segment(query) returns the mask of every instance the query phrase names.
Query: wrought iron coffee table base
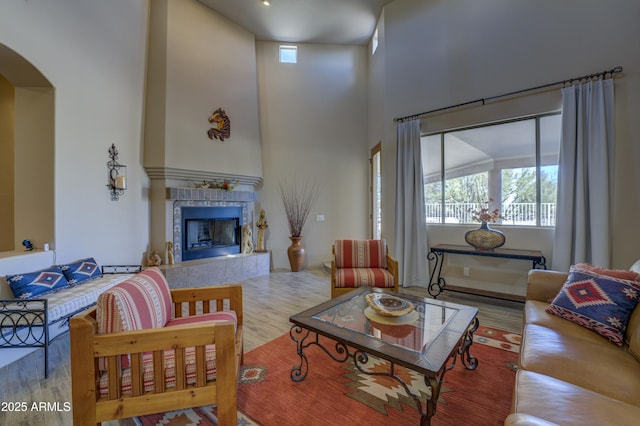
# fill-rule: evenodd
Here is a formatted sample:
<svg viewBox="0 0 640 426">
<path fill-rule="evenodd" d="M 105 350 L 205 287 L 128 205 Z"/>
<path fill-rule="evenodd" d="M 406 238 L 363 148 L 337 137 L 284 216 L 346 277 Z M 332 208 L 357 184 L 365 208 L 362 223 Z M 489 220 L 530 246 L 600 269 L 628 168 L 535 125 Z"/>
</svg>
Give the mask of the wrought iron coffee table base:
<svg viewBox="0 0 640 426">
<path fill-rule="evenodd" d="M 340 341 L 336 341 L 334 337 L 324 336 L 336 342 L 333 352 L 319 341 L 319 334 L 298 325 L 293 325 L 290 330 L 290 336 L 297 346 L 297 353 L 300 358 L 300 364 L 291 368 L 290 378 L 296 382 L 301 382 L 307 377 L 309 366 L 307 356 L 303 351 L 311 346 L 316 346 L 322 349 L 329 357 L 338 362 L 346 362 L 351 358 L 356 369 L 363 374 L 375 376 L 383 376 L 391 378 L 398 382 L 415 402 L 421 416 L 420 425 L 425 426 L 430 425 L 431 418 L 436 414 L 436 404 L 438 400 L 442 381 L 446 372 L 454 368 L 458 357 L 458 355 L 467 370 L 476 370 L 479 360 L 469 353 L 473 340 L 473 335 L 479 326 L 479 320 L 475 318 L 450 356 L 450 363 L 432 376 L 424 375 L 425 384 L 431 389 L 431 394 L 426 401 L 424 410 L 423 403 L 420 397 L 410 390 L 409 386 L 395 373 L 395 362 L 378 354 L 374 355 L 385 360 L 389 363 L 389 370 L 385 372 L 372 372 L 364 370 L 362 366 L 368 363 L 369 357 L 366 351 L 355 349 L 351 350 L 347 343 Z"/>
</svg>

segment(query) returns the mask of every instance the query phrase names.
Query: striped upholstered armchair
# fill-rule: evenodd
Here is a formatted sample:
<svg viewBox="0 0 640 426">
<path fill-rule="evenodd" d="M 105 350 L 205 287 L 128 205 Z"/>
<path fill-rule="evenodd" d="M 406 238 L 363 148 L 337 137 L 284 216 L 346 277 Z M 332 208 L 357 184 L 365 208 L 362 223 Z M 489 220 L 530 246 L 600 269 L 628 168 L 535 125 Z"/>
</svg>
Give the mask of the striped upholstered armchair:
<svg viewBox="0 0 640 426">
<path fill-rule="evenodd" d="M 367 286 L 391 289 L 398 292 L 398 261 L 388 255 L 388 249 L 385 240 L 336 240 L 332 248 L 331 275 L 331 294 L 332 298 L 362 286 Z"/>
</svg>

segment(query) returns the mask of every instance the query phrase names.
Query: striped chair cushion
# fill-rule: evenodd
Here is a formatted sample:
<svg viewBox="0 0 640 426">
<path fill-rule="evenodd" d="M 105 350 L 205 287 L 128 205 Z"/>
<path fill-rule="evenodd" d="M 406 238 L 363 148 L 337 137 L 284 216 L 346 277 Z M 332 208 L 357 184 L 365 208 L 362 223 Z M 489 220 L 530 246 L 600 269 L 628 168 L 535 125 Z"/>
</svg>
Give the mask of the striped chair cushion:
<svg viewBox="0 0 640 426">
<path fill-rule="evenodd" d="M 115 286 L 98 296 L 96 315 L 98 334 L 163 327 L 173 316 L 173 307 L 168 283 L 160 270 L 154 267 L 146 270 Z"/>
<path fill-rule="evenodd" d="M 224 321 L 231 322 L 234 324 L 234 328 L 237 328 L 237 317 L 235 311 L 221 311 L 219 312 L 215 312 L 191 316 L 172 319 L 168 321 L 165 327 L 184 325 L 204 322 L 207 321 L 223 322 Z"/>
<path fill-rule="evenodd" d="M 384 269 L 374 268 L 353 268 L 349 269 L 336 269 L 335 286 L 338 288 L 355 288 L 363 286 L 367 286 L 383 288 L 394 288 L 394 280 L 393 275 Z"/>
<path fill-rule="evenodd" d="M 337 268 L 387 268 L 386 251 L 386 244 L 385 240 L 336 240 L 335 245 L 335 260 Z"/>
<path fill-rule="evenodd" d="M 234 311 L 220 311 L 211 313 L 173 319 L 167 322 L 166 327 L 207 322 L 232 322 L 237 329 L 237 317 Z M 164 350 L 165 388 L 172 388 L 176 386 L 175 350 Z M 154 392 L 154 387 L 153 379 L 154 375 L 152 353 L 143 353 L 143 382 L 144 392 Z M 206 375 L 207 381 L 215 380 L 216 374 L 216 352 L 215 345 L 207 345 L 205 349 Z M 196 383 L 195 349 L 191 347 L 185 349 L 186 366 L 186 376 L 187 384 L 191 385 Z M 131 371 L 128 356 L 123 356 L 121 360 L 122 372 L 121 391 L 123 395 L 131 394 Z M 99 386 L 100 397 L 108 397 L 108 374 L 104 368 L 100 377 Z"/>
</svg>

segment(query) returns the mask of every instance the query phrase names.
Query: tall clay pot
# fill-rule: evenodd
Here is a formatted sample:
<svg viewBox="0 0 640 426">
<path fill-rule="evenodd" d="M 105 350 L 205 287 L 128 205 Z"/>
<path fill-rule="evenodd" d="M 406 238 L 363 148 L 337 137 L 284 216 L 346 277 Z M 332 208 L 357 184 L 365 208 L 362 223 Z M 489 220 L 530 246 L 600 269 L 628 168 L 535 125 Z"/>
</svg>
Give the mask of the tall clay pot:
<svg viewBox="0 0 640 426">
<path fill-rule="evenodd" d="M 302 244 L 302 237 L 290 237 L 292 243 L 287 250 L 292 273 L 301 271 L 304 262 L 305 254 L 305 250 Z"/>
</svg>

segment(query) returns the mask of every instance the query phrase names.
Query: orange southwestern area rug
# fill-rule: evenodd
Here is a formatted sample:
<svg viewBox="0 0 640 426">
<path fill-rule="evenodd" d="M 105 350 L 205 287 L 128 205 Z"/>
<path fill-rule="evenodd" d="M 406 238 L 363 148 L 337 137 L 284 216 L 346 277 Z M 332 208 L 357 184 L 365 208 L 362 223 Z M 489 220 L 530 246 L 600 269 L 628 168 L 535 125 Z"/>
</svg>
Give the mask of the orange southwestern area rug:
<svg viewBox="0 0 640 426">
<path fill-rule="evenodd" d="M 297 383 L 290 379 L 291 366 L 300 365 L 295 343 L 286 334 L 246 354 L 238 392 L 238 425 L 257 425 L 270 426 L 346 424 L 379 425 L 419 424 L 420 418 L 415 402 L 396 381 L 388 378 L 363 374 L 354 367 L 353 362 L 339 363 L 333 360 L 320 348 L 313 346 L 305 350 L 309 363 L 308 375 L 304 381 Z M 431 422 L 432 425 L 501 425 L 509 413 L 520 341 L 520 335 L 481 326 L 475 333 L 471 354 L 480 361 L 476 370 L 466 370 L 459 358 L 454 368 L 445 374 L 436 413 Z M 141 417 L 120 424 L 155 425 L 216 425 L 215 406 L 209 406 Z M 430 392 L 421 376 L 405 368 L 396 366 L 396 374 L 406 382 L 414 393 L 426 396 Z M 369 371 L 386 371 L 383 360 L 371 357 L 366 367 Z M 321 340 L 329 348 L 334 348 L 329 339 Z"/>
</svg>

